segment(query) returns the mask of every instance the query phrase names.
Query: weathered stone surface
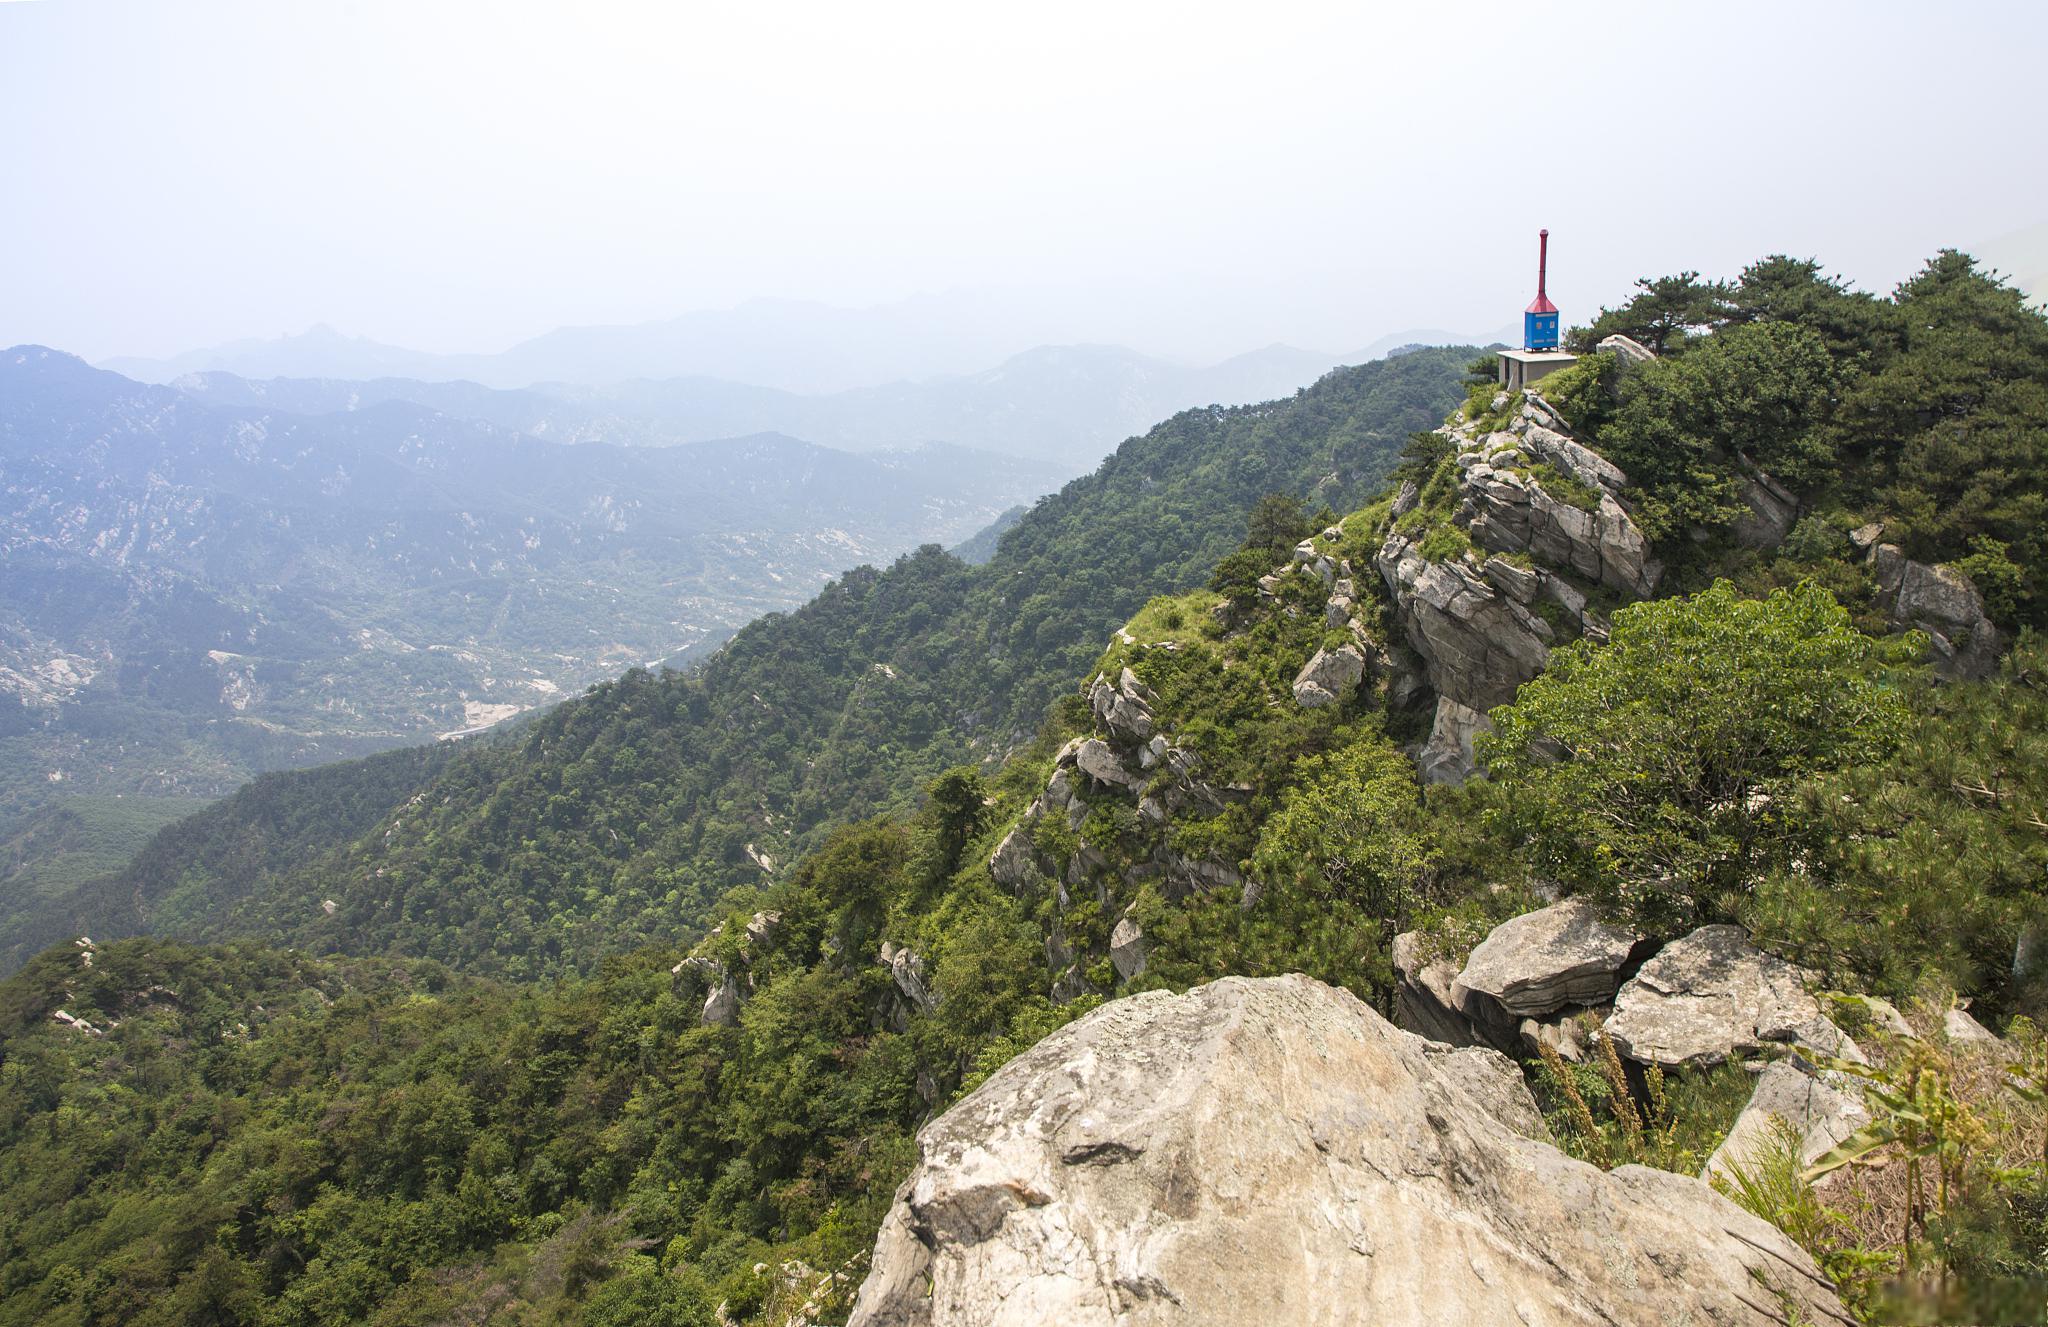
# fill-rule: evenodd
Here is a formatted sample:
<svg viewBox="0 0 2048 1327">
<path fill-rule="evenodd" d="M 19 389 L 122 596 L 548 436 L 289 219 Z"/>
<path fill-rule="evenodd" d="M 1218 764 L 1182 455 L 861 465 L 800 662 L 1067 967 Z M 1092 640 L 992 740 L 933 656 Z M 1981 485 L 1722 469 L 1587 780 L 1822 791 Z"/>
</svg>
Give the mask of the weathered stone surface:
<svg viewBox="0 0 2048 1327">
<path fill-rule="evenodd" d="M 1100 783 L 1126 787 L 1143 786 L 1143 778 L 1125 767 L 1110 746 L 1102 740 L 1091 738 L 1082 743 L 1076 754 L 1076 764 L 1081 771 Z"/>
<path fill-rule="evenodd" d="M 2002 635 L 1985 613 L 1980 595 L 1966 574 L 1948 565 L 1930 565 L 1908 560 L 1896 545 L 1878 543 L 1871 548 L 1867 561 L 1877 591 L 1876 604 L 1898 627 L 1923 629 L 1929 636 L 1936 672 L 1951 679 L 1981 679 L 1994 673 L 2003 645 Z"/>
<path fill-rule="evenodd" d="M 1585 1061 L 1591 1049 L 1585 1028 L 1576 1014 L 1545 1019 L 1525 1018 L 1519 1023 L 1517 1053 L 1530 1060 L 1541 1058 L 1545 1046 L 1554 1051 L 1567 1062 L 1577 1064 Z"/>
<path fill-rule="evenodd" d="M 1809 1165 L 1870 1121 L 1870 1115 L 1860 1097 L 1804 1072 L 1789 1060 L 1771 1063 L 1759 1076 L 1750 1100 L 1724 1140 L 1709 1158 L 1701 1172 L 1702 1180 L 1729 1173 L 1739 1167 L 1752 1172 L 1771 1144 L 1776 1120 L 1782 1120 L 1800 1139 L 1800 1162 Z"/>
<path fill-rule="evenodd" d="M 1391 946 L 1390 959 L 1397 981 L 1394 996 L 1395 1021 L 1398 1027 L 1438 1042 L 1456 1046 L 1477 1045 L 1472 1027 L 1452 1002 L 1451 991 L 1459 966 L 1445 958 L 1427 958 L 1423 938 L 1419 932 L 1406 932 L 1396 936 Z"/>
<path fill-rule="evenodd" d="M 1788 1309 L 1810 1320 L 1847 1320 L 1810 1259 L 1780 1232 L 1688 1177 L 1631 1166 L 1604 1173 L 1551 1147 L 1519 1074 L 1503 1056 L 1437 1046 L 1395 1029 L 1347 993 L 1299 977 L 1224 980 L 1177 997 L 1159 991 L 1114 1002 L 1049 1036 L 919 1133 L 920 1163 L 886 1217 L 850 1327 L 1241 1327 L 1248 1322 L 1354 1327 L 1424 1324 L 1762 1324 L 1782 1322 Z"/>
<path fill-rule="evenodd" d="M 1893 1004 L 1879 997 L 1864 995 L 1855 997 L 1868 1012 L 1872 1025 L 1891 1036 L 1904 1039 L 1915 1039 L 1917 1035 L 1911 1025 Z"/>
<path fill-rule="evenodd" d="M 1363 652 L 1353 643 L 1334 650 L 1319 649 L 1298 674 L 1292 685 L 1292 691 L 1297 703 L 1307 708 L 1316 708 L 1341 703 L 1359 684 L 1364 677 L 1366 662 Z"/>
<path fill-rule="evenodd" d="M 1393 534 L 1380 549 L 1376 564 L 1396 603 L 1397 618 L 1407 640 L 1424 661 L 1431 686 L 1471 709 L 1482 711 L 1511 702 L 1519 685 L 1539 673 L 1548 661 L 1547 628 L 1530 611 L 1496 590 L 1480 573 L 1461 562 L 1431 562 L 1423 558 L 1408 539 Z"/>
<path fill-rule="evenodd" d="M 751 916 L 745 927 L 745 933 L 750 948 L 756 951 L 767 948 L 781 928 L 782 914 L 778 911 L 759 911 Z"/>
<path fill-rule="evenodd" d="M 1797 519 L 1799 507 L 1796 497 L 1766 474 L 1756 471 L 1738 476 L 1738 496 L 1748 510 L 1734 521 L 1730 527 L 1733 538 L 1740 546 L 1758 549 L 1772 549 L 1782 543 Z"/>
<path fill-rule="evenodd" d="M 1007 834 L 991 856 L 989 867 L 992 878 L 999 886 L 1012 893 L 1022 891 L 1036 875 L 1043 874 L 1028 826 L 1018 825 Z"/>
<path fill-rule="evenodd" d="M 1401 932 L 1395 939 L 1391 953 L 1395 975 L 1395 1027 L 1452 1046 L 1477 1046 L 1480 1040 L 1473 1035 L 1473 1024 L 1469 1024 L 1450 998 L 1450 984 L 1458 979 L 1458 965 L 1449 958 L 1427 958 L 1420 932 Z"/>
<path fill-rule="evenodd" d="M 1952 1008 L 1944 1014 L 1944 1033 L 1951 1042 L 1966 1047 L 1988 1049 L 2003 1049 L 2005 1043 L 1965 1011 L 1959 1008 Z"/>
<path fill-rule="evenodd" d="M 1142 974 L 1146 965 L 1146 944 L 1143 929 L 1133 917 L 1127 915 L 1120 919 L 1110 938 L 1110 957 L 1120 980 L 1129 981 Z"/>
<path fill-rule="evenodd" d="M 1102 677 L 1095 678 L 1088 695 L 1095 717 L 1114 734 L 1132 742 L 1142 742 L 1151 737 L 1154 730 L 1153 710 L 1158 698 L 1140 683 L 1131 669 L 1125 667 L 1114 687 Z"/>
<path fill-rule="evenodd" d="M 743 991 L 737 979 L 729 974 L 709 989 L 699 1020 L 706 1026 L 734 1026 L 737 1022 L 743 999 Z"/>
<path fill-rule="evenodd" d="M 1418 769 L 1425 783 L 1460 783 L 1478 771 L 1473 739 L 1492 728 L 1485 714 L 1463 705 L 1447 694 L 1438 698 L 1430 735 L 1417 755 Z"/>
<path fill-rule="evenodd" d="M 1658 358 L 1653 352 L 1633 339 L 1621 334 L 1613 334 L 1604 338 L 1595 345 L 1596 352 L 1612 353 L 1625 370 L 1641 364 L 1653 362 Z"/>
<path fill-rule="evenodd" d="M 925 982 L 925 963 L 921 956 L 910 949 L 885 940 L 881 945 L 879 961 L 890 970 L 891 978 L 896 990 L 911 1007 L 924 1014 L 934 1013 L 940 1005 L 937 997 L 930 992 Z"/>
<path fill-rule="evenodd" d="M 1596 583 L 1639 597 L 1651 593 L 1662 570 L 1649 556 L 1648 540 L 1610 493 L 1602 492 L 1597 508 L 1590 511 L 1554 496 L 1533 478 L 1480 465 L 1466 472 L 1460 482 L 1463 504 L 1458 515 L 1475 544 L 1498 553 L 1523 553 Z"/>
<path fill-rule="evenodd" d="M 1620 985 L 1622 972 L 1643 945 L 1644 936 L 1603 922 L 1588 899 L 1570 898 L 1501 923 L 1472 951 L 1453 988 L 1453 1002 L 1468 1018 L 1513 1026 L 1524 1018 L 1540 1018 L 1571 1006 L 1601 1005 L 1612 1000 Z"/>
<path fill-rule="evenodd" d="M 1711 924 L 1665 946 L 1617 993 L 1614 1012 L 1603 1026 L 1621 1054 L 1640 1063 L 1667 1067 L 1708 1066 L 1757 1052 L 1772 1044 L 1797 1044 L 1840 1058 L 1862 1061 L 1860 1048 L 1823 1016 L 1817 1001 L 1805 989 L 1799 968 L 1755 948 L 1741 927 Z"/>
</svg>

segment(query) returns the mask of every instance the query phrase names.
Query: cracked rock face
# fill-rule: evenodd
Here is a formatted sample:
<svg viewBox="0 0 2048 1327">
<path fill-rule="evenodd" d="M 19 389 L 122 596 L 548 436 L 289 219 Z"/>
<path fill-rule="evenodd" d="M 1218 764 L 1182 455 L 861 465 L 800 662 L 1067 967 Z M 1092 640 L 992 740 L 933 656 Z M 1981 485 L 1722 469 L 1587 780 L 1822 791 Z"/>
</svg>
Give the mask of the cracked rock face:
<svg viewBox="0 0 2048 1327">
<path fill-rule="evenodd" d="M 1777 1061 L 1766 1067 L 1758 1078 L 1752 1096 L 1724 1140 L 1707 1161 L 1700 1175 L 1705 1179 L 1739 1170 L 1752 1173 L 1771 1149 L 1778 1120 L 1789 1126 L 1799 1141 L 1801 1165 L 1809 1165 L 1870 1121 L 1869 1113 L 1859 1094 L 1801 1070 L 1789 1061 Z"/>
<path fill-rule="evenodd" d="M 1928 633 L 1936 670 L 1946 678 L 1981 679 L 1995 673 L 2003 639 L 1997 627 L 1986 615 L 1982 599 L 1969 577 L 1951 566 L 1911 562 L 1895 544 L 1875 544 L 1866 559 L 1877 588 L 1877 604 L 1900 628 L 1917 628 Z"/>
<path fill-rule="evenodd" d="M 1552 629 L 1531 611 L 1495 588 L 1480 572 L 1460 562 L 1429 562 L 1404 537 L 1391 535 L 1377 555 L 1377 565 L 1396 602 L 1398 620 L 1409 643 L 1424 660 L 1434 689 L 1481 713 L 1512 701 L 1519 686 L 1547 666 Z"/>
<path fill-rule="evenodd" d="M 1603 1027 L 1622 1055 L 1644 1065 L 1706 1067 L 1762 1051 L 1768 1045 L 1801 1045 L 1838 1058 L 1862 1061 L 1862 1051 L 1824 1016 L 1817 1001 L 1805 988 L 1801 971 L 1786 961 L 1756 949 L 1740 926 L 1710 924 L 1666 945 L 1616 994 L 1615 1009 Z"/>
<path fill-rule="evenodd" d="M 1366 672 L 1366 657 L 1356 644 L 1348 644 L 1334 651 L 1319 649 L 1298 674 L 1291 687 L 1296 702 L 1306 708 L 1317 708 L 1338 704 L 1359 686 Z"/>
<path fill-rule="evenodd" d="M 1813 1321 L 1847 1321 L 1812 1262 L 1782 1234 L 1689 1177 L 1629 1166 L 1605 1174 L 1552 1148 L 1519 1073 L 1497 1053 L 1436 1046 L 1394 1028 L 1346 992 L 1294 977 L 1225 980 L 1176 996 L 1159 991 L 1111 1003 L 1048 1037 L 920 1132 L 921 1162 L 888 1213 L 849 1327 L 1241 1327 L 1248 1322 L 1393 1327 L 1409 1324 L 1760 1324 L 1782 1322 L 1788 1306 Z"/>
<path fill-rule="evenodd" d="M 1570 898 L 1501 923 L 1473 950 L 1453 989 L 1453 999 L 1470 1017 L 1514 1024 L 1523 1018 L 1547 1016 L 1571 1006 L 1601 1005 L 1612 1000 L 1620 984 L 1621 974 L 1645 937 L 1601 921 L 1589 899 Z"/>
</svg>

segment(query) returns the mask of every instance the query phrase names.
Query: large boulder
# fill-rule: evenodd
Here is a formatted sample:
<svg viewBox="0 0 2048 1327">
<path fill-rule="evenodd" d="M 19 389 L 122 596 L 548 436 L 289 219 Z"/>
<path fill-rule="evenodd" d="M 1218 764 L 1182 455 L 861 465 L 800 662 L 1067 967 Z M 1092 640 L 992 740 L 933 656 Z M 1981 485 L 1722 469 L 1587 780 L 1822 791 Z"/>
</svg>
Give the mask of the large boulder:
<svg viewBox="0 0 2048 1327">
<path fill-rule="evenodd" d="M 1806 975 L 1792 964 L 1756 949 L 1740 926 L 1710 924 L 1664 946 L 1620 990 L 1604 1029 L 1622 1055 L 1641 1064 L 1665 1067 L 1704 1067 L 1755 1054 L 1772 1045 L 1797 1045 L 1837 1058 L 1862 1061 L 1861 1049 L 1827 1019 L 1806 987 Z"/>
<path fill-rule="evenodd" d="M 1393 1327 L 1409 1324 L 1762 1324 L 1845 1317 L 1812 1260 L 1783 1234 L 1689 1177 L 1631 1166 L 1604 1173 L 1551 1147 L 1519 1072 L 1494 1052 L 1442 1048 L 1395 1029 L 1348 993 L 1297 977 L 1225 980 L 1176 996 L 1159 991 L 1111 1003 L 1044 1039 L 919 1133 L 920 1162 L 887 1214 L 849 1327 L 1240 1327 L 1247 1322 Z"/>
<path fill-rule="evenodd" d="M 1104 678 L 1098 676 L 1090 687 L 1089 696 L 1092 710 L 1098 720 L 1114 734 L 1130 742 L 1142 742 L 1154 735 L 1154 709 L 1158 703 L 1156 695 L 1142 685 L 1130 668 L 1124 667 L 1114 687 Z"/>
<path fill-rule="evenodd" d="M 1738 476 L 1738 496 L 1747 509 L 1732 522 L 1730 529 L 1735 542 L 1743 547 L 1767 550 L 1777 547 L 1790 532 L 1798 517 L 1799 505 L 1795 495 L 1762 471 L 1749 471 Z"/>
<path fill-rule="evenodd" d="M 1356 644 L 1347 644 L 1335 650 L 1319 649 L 1297 675 L 1292 685 L 1292 692 L 1297 703 L 1307 708 L 1317 708 L 1341 703 L 1362 682 L 1366 669 L 1365 655 Z"/>
<path fill-rule="evenodd" d="M 1621 334 L 1611 334 L 1598 342 L 1595 348 L 1597 352 L 1613 354 L 1624 370 L 1656 361 L 1657 357 L 1654 352 L 1633 339 Z"/>
<path fill-rule="evenodd" d="M 1134 917 L 1127 915 L 1120 919 L 1110 938 L 1109 956 L 1120 980 L 1127 981 L 1133 980 L 1144 972 L 1147 960 L 1146 941 L 1142 926 Z"/>
<path fill-rule="evenodd" d="M 1798 1141 L 1800 1164 L 1809 1165 L 1870 1121 L 1870 1115 L 1859 1094 L 1802 1070 L 1789 1059 L 1770 1063 L 1758 1078 L 1752 1096 L 1725 1139 L 1705 1163 L 1701 1178 L 1730 1177 L 1737 1168 L 1753 1175 L 1776 1141 L 1773 1136 L 1780 1127 L 1789 1128 Z"/>
<path fill-rule="evenodd" d="M 940 1001 L 929 989 L 925 980 L 926 966 L 922 957 L 906 946 L 900 946 L 886 940 L 881 943 L 878 961 L 890 971 L 892 982 L 898 994 L 909 1008 L 921 1014 L 929 1015 L 937 1010 Z"/>
<path fill-rule="evenodd" d="M 700 1021 L 704 1026 L 730 1027 L 737 1024 L 744 999 L 744 991 L 738 979 L 730 975 L 725 975 L 709 989 L 700 1014 Z"/>
<path fill-rule="evenodd" d="M 1595 489 L 1595 505 L 1589 509 L 1550 493 L 1537 477 L 1481 460 L 1463 470 L 1460 486 L 1463 500 L 1458 517 L 1476 544 L 1496 553 L 1522 553 L 1591 581 L 1640 598 L 1651 592 L 1661 575 L 1661 567 L 1650 558 L 1648 540 L 1611 493 Z M 1522 454 L 1512 434 L 1495 435 L 1507 457 Z M 1531 436 L 1549 431 L 1532 429 Z"/>
<path fill-rule="evenodd" d="M 1430 735 L 1416 757 L 1419 772 L 1426 783 L 1461 783 L 1477 772 L 1478 762 L 1474 742 L 1477 735 L 1491 730 L 1491 722 L 1485 714 L 1462 704 L 1447 694 L 1438 697 Z"/>
<path fill-rule="evenodd" d="M 1143 776 L 1128 769 L 1122 762 L 1113 748 L 1101 739 L 1089 738 L 1082 742 L 1076 753 L 1076 764 L 1081 771 L 1099 784 L 1132 788 L 1141 787 L 1145 781 Z"/>
<path fill-rule="evenodd" d="M 1473 950 L 1452 989 L 1453 1003 L 1472 1021 L 1513 1029 L 1525 1018 L 1540 1019 L 1570 1007 L 1596 1006 L 1612 1001 L 1631 959 L 1637 957 L 1646 940 L 1635 932 L 1602 922 L 1589 899 L 1570 898 L 1501 923 Z"/>
<path fill-rule="evenodd" d="M 1022 892 L 1034 878 L 1045 874 L 1028 825 L 1019 825 L 1009 831 L 991 855 L 989 866 L 991 877 L 1000 887 L 1013 894 Z"/>
<path fill-rule="evenodd" d="M 1896 545 L 1879 543 L 1871 547 L 1866 560 L 1876 587 L 1876 604 L 1898 628 L 1924 630 L 1929 637 L 1935 669 L 1946 678 L 1982 679 L 1995 671 L 2004 640 L 1986 613 L 1981 597 L 1968 575 L 1949 565 L 1928 565 L 1908 559 Z"/>
</svg>

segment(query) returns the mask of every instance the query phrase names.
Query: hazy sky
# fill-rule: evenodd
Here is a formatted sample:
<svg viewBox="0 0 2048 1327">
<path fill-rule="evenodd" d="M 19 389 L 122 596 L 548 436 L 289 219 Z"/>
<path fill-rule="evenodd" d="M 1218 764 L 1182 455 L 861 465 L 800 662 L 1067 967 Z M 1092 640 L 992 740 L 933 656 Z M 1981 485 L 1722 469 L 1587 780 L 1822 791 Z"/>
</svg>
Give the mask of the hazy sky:
<svg viewBox="0 0 2048 1327">
<path fill-rule="evenodd" d="M 1515 317 L 1532 292 L 1534 230 L 1553 229 L 1552 293 L 1570 320 L 1622 295 L 1631 277 L 1691 267 L 1722 274 L 1769 250 L 1814 255 L 1867 285 L 1885 289 L 1940 245 L 1971 245 L 2048 219 L 2040 67 L 2048 51 L 2048 4 L 2028 3 L 1400 4 L 818 4 L 393 3 L 33 0 L 0 4 L 0 345 L 39 340 L 87 355 L 160 354 L 327 321 L 347 332 L 429 350 L 494 350 L 559 324 L 649 320 L 767 295 L 861 305 L 963 289 L 1046 310 L 1069 339 L 1116 340 L 1160 353 L 1210 357 L 1276 340 L 1341 351 L 1409 326 L 1487 332 Z"/>
</svg>

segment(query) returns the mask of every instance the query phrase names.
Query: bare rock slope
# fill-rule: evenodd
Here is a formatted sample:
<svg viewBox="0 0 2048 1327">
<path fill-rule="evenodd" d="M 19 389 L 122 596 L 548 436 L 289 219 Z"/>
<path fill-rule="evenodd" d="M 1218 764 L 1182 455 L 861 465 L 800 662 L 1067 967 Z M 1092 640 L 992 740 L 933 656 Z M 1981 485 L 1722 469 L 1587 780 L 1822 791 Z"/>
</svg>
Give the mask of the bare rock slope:
<svg viewBox="0 0 2048 1327">
<path fill-rule="evenodd" d="M 881 1233 L 851 1327 L 1005 1327 L 1010 1324 L 1376 1324 L 1729 1324 L 1848 1321 L 1811 1261 L 1782 1234 L 1688 1177 L 1631 1166 L 1604 1173 L 1555 1150 L 1512 1063 L 1489 1050 L 1448 1048 L 1399 1031 L 1346 992 L 1298 977 L 1223 980 L 1178 996 L 1152 992 L 1105 1005 L 1018 1058 L 920 1133 L 921 1163 L 899 1194 Z"/>
</svg>

